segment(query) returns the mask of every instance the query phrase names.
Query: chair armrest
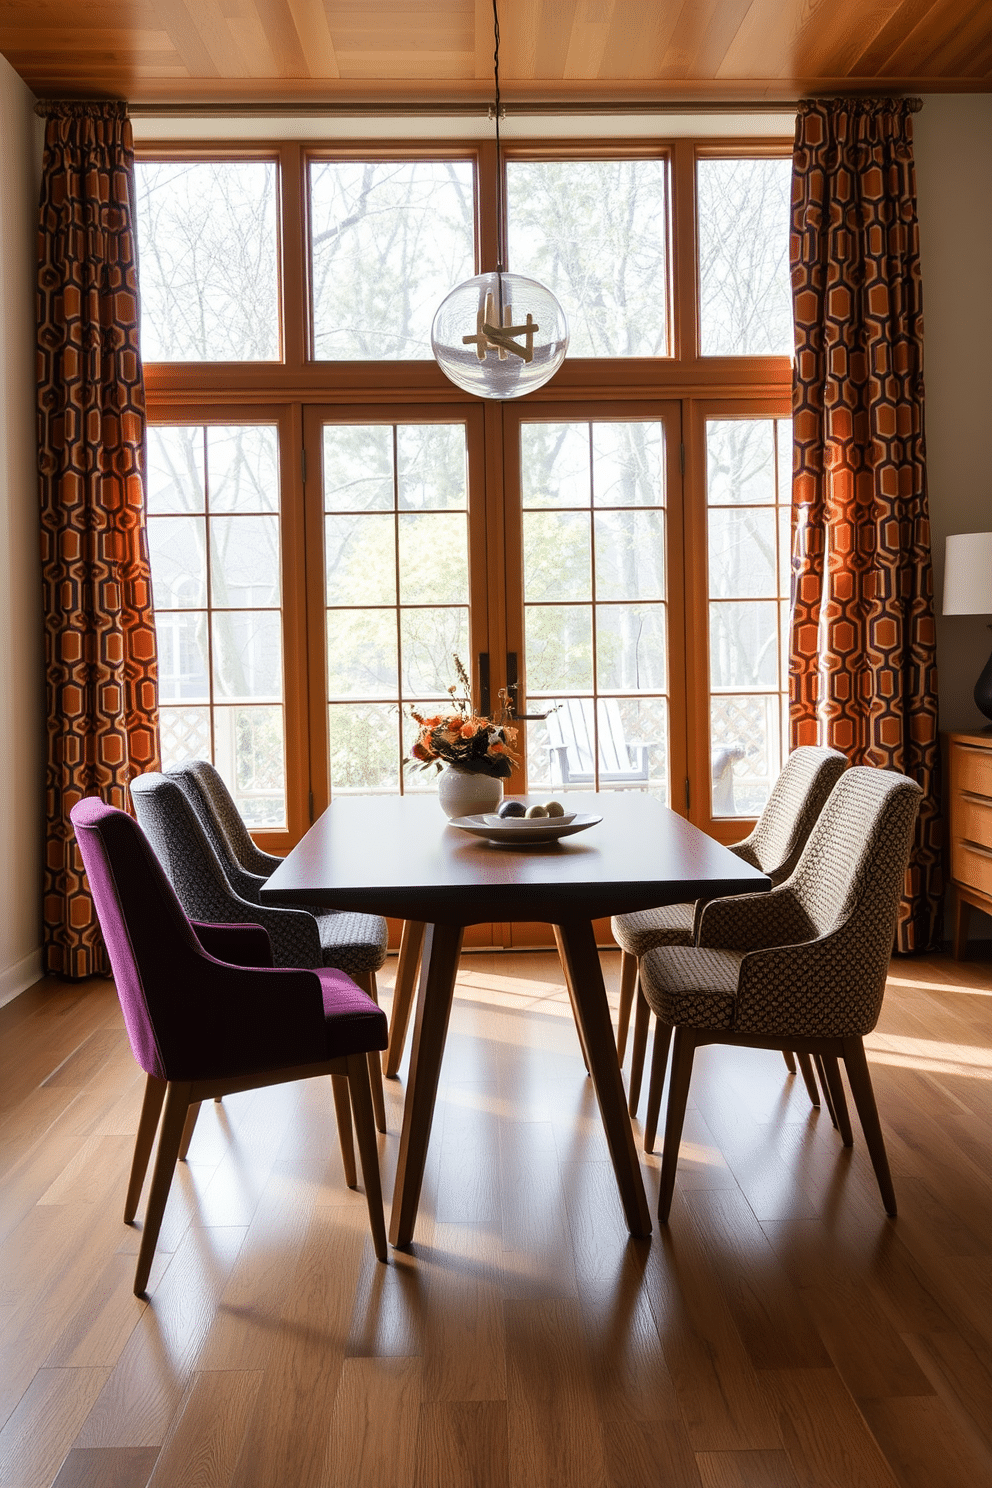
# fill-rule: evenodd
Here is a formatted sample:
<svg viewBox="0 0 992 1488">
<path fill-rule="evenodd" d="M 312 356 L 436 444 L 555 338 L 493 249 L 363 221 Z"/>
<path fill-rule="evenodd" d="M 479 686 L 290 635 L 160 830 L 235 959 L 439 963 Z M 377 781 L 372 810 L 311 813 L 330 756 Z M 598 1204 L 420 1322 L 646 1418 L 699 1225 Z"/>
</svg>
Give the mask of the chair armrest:
<svg viewBox="0 0 992 1488">
<path fill-rule="evenodd" d="M 791 889 L 785 885 L 765 893 L 726 897 L 696 904 L 696 945 L 712 948 L 747 952 L 782 946 L 793 946 L 814 940 L 816 932 Z"/>
<path fill-rule="evenodd" d="M 549 755 L 557 757 L 561 785 L 567 785 L 570 780 L 570 774 L 568 760 L 568 747 L 564 745 L 549 745 Z"/>
<path fill-rule="evenodd" d="M 254 924 L 218 924 L 191 921 L 194 931 L 203 949 L 212 957 L 227 964 L 243 967 L 269 968 L 273 966 L 271 942 L 267 931 L 261 926 Z"/>
<path fill-rule="evenodd" d="M 328 1057 L 328 1039 L 320 978 L 313 971 L 247 968 L 205 959 L 209 952 L 189 967 L 178 995 L 185 1010 L 163 1052 L 170 1079 L 217 1078 L 321 1062 Z"/>
<path fill-rule="evenodd" d="M 858 1037 L 870 1032 L 878 1021 L 888 968 L 890 947 L 880 943 L 878 947 L 865 945 L 846 923 L 827 935 L 801 944 L 779 946 L 746 954 L 740 968 L 734 1027 L 737 1032 L 763 1033 L 771 1036 Z"/>
<path fill-rule="evenodd" d="M 627 746 L 631 769 L 647 780 L 649 771 L 648 755 L 651 745 L 641 743 L 637 744 L 631 744 Z"/>
</svg>

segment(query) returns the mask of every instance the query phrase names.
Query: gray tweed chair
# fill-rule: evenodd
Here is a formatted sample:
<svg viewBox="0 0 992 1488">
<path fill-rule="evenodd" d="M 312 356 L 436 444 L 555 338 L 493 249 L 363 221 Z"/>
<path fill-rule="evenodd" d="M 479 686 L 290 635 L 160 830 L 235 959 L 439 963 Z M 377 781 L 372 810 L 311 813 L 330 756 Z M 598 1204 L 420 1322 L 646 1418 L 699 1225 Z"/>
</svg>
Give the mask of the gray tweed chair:
<svg viewBox="0 0 992 1488">
<path fill-rule="evenodd" d="M 283 861 L 256 846 L 225 783 L 216 768 L 206 760 L 191 759 L 169 769 L 166 775 L 176 780 L 193 805 L 230 882 L 239 896 L 253 903 L 259 903 L 259 887 Z M 397 1074 L 402 1055 L 412 1004 L 426 925 L 404 921 L 396 969 L 385 1072 L 390 1078 Z M 364 922 L 368 935 L 364 943 L 352 940 L 339 945 L 340 954 L 348 956 L 348 965 L 334 961 L 338 968 L 346 971 L 378 1001 L 374 978 L 383 961 L 380 917 L 353 914 L 347 917 L 347 924 L 338 927 L 344 934 L 354 936 Z M 334 927 L 328 927 L 326 934 L 333 935 Z M 364 978 L 371 974 L 371 984 Z"/>
<path fill-rule="evenodd" d="M 258 888 L 265 879 L 238 868 L 231 882 L 225 860 L 217 850 L 217 827 L 207 808 L 197 809 L 178 780 L 152 771 L 133 779 L 130 788 L 136 814 L 188 917 L 201 922 L 259 924 L 269 933 L 274 965 L 312 970 L 322 966 L 344 971 L 377 1001 L 374 973 L 384 962 L 387 951 L 387 926 L 383 918 L 349 912 L 313 914 L 310 910 L 264 906 L 258 902 Z M 379 1130 L 386 1131 L 380 1060 L 374 1053 L 369 1059 L 374 1109 Z"/>
<path fill-rule="evenodd" d="M 231 869 L 238 870 L 260 880 L 267 879 L 283 860 L 264 851 L 256 845 L 221 775 L 209 761 L 191 758 L 167 770 L 167 775 L 177 781 L 194 805 L 232 882 Z M 211 825 L 207 826 L 208 815 Z"/>
<path fill-rule="evenodd" d="M 862 1038 L 875 1027 L 880 1011 L 894 935 L 895 922 L 922 791 L 912 780 L 893 772 L 860 767 L 847 771 L 837 783 L 811 833 L 792 877 L 769 893 L 712 901 L 702 909 L 696 947 L 658 947 L 647 952 L 640 962 L 641 989 L 657 1019 L 645 1146 L 651 1150 L 670 1043 L 674 1039 L 659 1200 L 659 1221 L 668 1220 L 695 1048 L 710 1043 L 802 1051 L 820 1058 L 845 1146 L 853 1142 L 838 1062 L 842 1057 L 887 1214 L 896 1215 L 896 1203 Z"/>
<path fill-rule="evenodd" d="M 832 749 L 803 745 L 789 755 L 761 815 L 749 836 L 731 847 L 731 851 L 770 877 L 774 887 L 790 876 L 828 796 L 848 764 L 844 755 Z M 637 984 L 639 957 L 660 945 L 691 946 L 695 942 L 704 901 L 672 905 L 613 917 L 611 922 L 614 935 L 621 948 L 621 989 L 617 1039 L 619 1061 L 623 1062 L 631 1007 Z M 650 1013 L 642 997 L 637 999 L 629 1092 L 629 1109 L 632 1116 L 637 1112 Z M 820 1104 L 808 1059 L 799 1060 L 812 1102 Z M 785 1059 L 791 1071 L 795 1069 L 790 1053 Z"/>
</svg>

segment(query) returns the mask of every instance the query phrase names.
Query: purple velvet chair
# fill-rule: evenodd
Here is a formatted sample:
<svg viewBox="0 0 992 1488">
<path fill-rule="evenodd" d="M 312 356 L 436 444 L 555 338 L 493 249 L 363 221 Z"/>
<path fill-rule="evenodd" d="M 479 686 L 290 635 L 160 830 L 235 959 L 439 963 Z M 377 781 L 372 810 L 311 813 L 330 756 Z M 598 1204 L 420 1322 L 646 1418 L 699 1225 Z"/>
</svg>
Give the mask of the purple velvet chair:
<svg viewBox="0 0 992 1488">
<path fill-rule="evenodd" d="M 140 827 L 128 816 L 91 796 L 78 803 L 70 814 L 108 952 L 132 1049 L 147 1078 L 125 1208 L 125 1223 L 133 1220 L 163 1103 L 164 1113 L 135 1277 L 134 1294 L 144 1294 L 176 1162 L 201 1101 L 235 1092 L 315 1076 L 332 1075 L 341 1150 L 351 1149 L 350 1093 L 376 1256 L 386 1260 L 386 1240 L 367 1056 L 387 1046 L 387 1019 L 371 998 L 338 969 L 272 969 L 268 934 L 259 925 L 197 924 L 188 920 Z M 346 1176 L 353 1187 L 356 1175 L 345 1157 Z"/>
</svg>

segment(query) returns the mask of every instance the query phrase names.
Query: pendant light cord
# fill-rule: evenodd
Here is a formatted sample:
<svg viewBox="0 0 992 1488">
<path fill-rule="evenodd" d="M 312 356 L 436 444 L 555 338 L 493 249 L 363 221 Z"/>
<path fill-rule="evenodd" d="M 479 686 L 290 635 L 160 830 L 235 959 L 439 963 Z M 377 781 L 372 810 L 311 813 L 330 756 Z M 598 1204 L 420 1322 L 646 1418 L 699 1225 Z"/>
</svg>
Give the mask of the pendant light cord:
<svg viewBox="0 0 992 1488">
<path fill-rule="evenodd" d="M 493 0 L 494 38 L 495 135 L 496 155 L 497 271 L 501 275 L 505 267 L 503 179 L 500 132 L 500 113 L 501 109 L 499 75 L 499 61 L 500 33 L 497 0 Z"/>
</svg>

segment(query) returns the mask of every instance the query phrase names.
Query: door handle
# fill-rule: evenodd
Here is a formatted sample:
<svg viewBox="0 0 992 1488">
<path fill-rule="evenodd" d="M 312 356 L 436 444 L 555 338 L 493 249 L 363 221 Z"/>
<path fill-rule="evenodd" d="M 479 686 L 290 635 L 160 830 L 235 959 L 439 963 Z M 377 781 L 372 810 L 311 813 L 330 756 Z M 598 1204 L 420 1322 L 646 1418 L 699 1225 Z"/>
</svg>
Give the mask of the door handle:
<svg viewBox="0 0 992 1488">
<path fill-rule="evenodd" d="M 521 714 L 516 711 L 517 691 L 519 686 L 517 653 L 508 652 L 506 672 L 507 678 L 507 693 L 510 700 L 511 712 L 511 718 L 515 721 L 542 721 L 548 717 L 551 710 L 541 713 L 527 713 Z"/>
<path fill-rule="evenodd" d="M 480 716 L 486 718 L 490 716 L 491 712 L 490 660 L 488 652 L 481 652 L 479 656 L 479 710 Z"/>
</svg>

